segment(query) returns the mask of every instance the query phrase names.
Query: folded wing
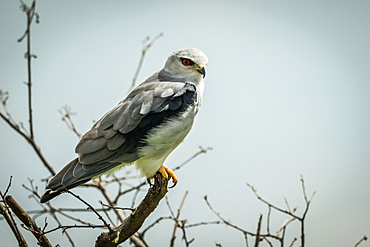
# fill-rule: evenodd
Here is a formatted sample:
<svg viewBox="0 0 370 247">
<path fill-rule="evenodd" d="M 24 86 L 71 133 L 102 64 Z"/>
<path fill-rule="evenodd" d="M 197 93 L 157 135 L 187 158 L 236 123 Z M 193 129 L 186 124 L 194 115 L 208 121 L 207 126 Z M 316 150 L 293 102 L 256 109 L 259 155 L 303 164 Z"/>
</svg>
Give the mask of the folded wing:
<svg viewBox="0 0 370 247">
<path fill-rule="evenodd" d="M 139 86 L 114 108 L 105 115 L 82 137 L 75 150 L 79 157 L 79 162 L 85 165 L 109 162 L 131 163 L 139 158 L 137 150 L 140 146 L 144 145 L 143 141 L 149 131 L 177 114 L 179 114 L 195 101 L 196 97 L 196 89 L 194 85 L 190 83 L 178 82 L 154 82 L 144 83 Z"/>
</svg>

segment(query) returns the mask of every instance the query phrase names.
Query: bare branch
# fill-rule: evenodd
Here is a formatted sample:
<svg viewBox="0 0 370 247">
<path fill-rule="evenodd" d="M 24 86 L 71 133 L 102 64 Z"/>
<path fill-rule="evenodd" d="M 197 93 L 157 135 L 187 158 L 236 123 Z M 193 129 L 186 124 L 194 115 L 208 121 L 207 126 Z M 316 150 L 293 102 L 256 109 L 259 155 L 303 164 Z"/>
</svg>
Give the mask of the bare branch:
<svg viewBox="0 0 370 247">
<path fill-rule="evenodd" d="M 84 200 L 78 195 L 75 194 L 71 191 L 66 191 L 69 193 L 86 205 L 87 205 L 88 209 L 90 209 L 97 215 L 99 220 L 101 220 L 106 227 L 107 227 L 110 232 L 112 232 L 112 228 L 110 226 L 98 212 L 96 211 L 94 207 L 92 207 L 89 203 Z"/>
<path fill-rule="evenodd" d="M 7 222 L 7 223 L 12 231 L 18 242 L 18 245 L 22 247 L 28 247 L 28 245 L 26 241 L 21 233 L 18 228 L 12 216 L 6 207 L 0 202 L 0 214 L 2 214 Z"/>
<path fill-rule="evenodd" d="M 10 188 L 12 183 L 12 178 L 14 177 L 10 176 L 9 182 L 4 194 L 0 195 L 4 198 L 6 196 Z"/>
<path fill-rule="evenodd" d="M 80 138 L 81 137 L 81 133 L 78 132 L 72 120 L 71 116 L 76 114 L 72 112 L 71 111 L 71 107 L 67 105 L 66 105 L 59 109 L 59 113 L 61 114 L 62 118 L 62 120 L 71 131 L 76 134 L 76 136 Z"/>
<path fill-rule="evenodd" d="M 150 38 L 149 36 L 146 37 L 143 42 L 143 46 L 142 48 L 140 60 L 136 71 L 132 81 L 132 83 L 129 89 L 129 93 L 135 86 L 137 78 L 142 66 L 145 56 L 147 52 L 150 48 L 155 42 L 158 39 L 164 35 L 165 34 L 161 33 L 156 36 L 149 42 Z"/>
<path fill-rule="evenodd" d="M 354 247 L 358 247 L 363 241 L 367 241 L 368 239 L 366 235 L 364 236 L 356 243 Z"/>
<path fill-rule="evenodd" d="M 116 209 L 117 206 L 115 202 L 110 195 L 106 189 L 105 185 L 103 183 L 101 178 L 97 178 L 99 179 L 95 179 L 93 185 L 94 186 L 99 189 L 102 194 L 107 201 L 108 203 L 113 209 L 117 217 L 121 222 L 122 223 L 125 221 L 126 217 L 122 210 Z M 134 243 L 136 247 L 146 247 L 147 245 L 135 235 L 131 235 L 133 236 L 130 236 L 130 240 Z"/>
<path fill-rule="evenodd" d="M 27 229 L 31 231 L 31 233 L 35 236 L 37 240 L 39 245 L 45 247 L 52 247 L 52 246 L 47 238 L 42 231 L 37 225 L 36 223 L 23 209 L 13 198 L 13 197 L 9 195 L 5 197 L 5 201 L 6 203 L 23 223 L 27 226 Z"/>
<path fill-rule="evenodd" d="M 223 222 L 220 221 L 213 221 L 209 222 L 202 222 L 191 224 L 184 226 L 187 228 L 196 227 L 204 225 L 220 224 Z"/>
<path fill-rule="evenodd" d="M 175 217 L 174 213 L 170 204 L 167 196 L 166 195 L 165 200 L 167 205 L 170 212 L 172 218 L 176 218 Z"/>
<path fill-rule="evenodd" d="M 121 207 L 116 207 L 118 206 L 114 207 L 113 207 L 109 205 L 105 204 L 101 201 L 98 202 L 103 206 L 114 209 L 125 210 L 129 210 L 133 212 L 134 211 L 136 210 L 133 208 L 123 207 L 125 208 Z"/>
<path fill-rule="evenodd" d="M 27 59 L 27 64 L 28 80 L 26 84 L 27 84 L 28 88 L 28 103 L 29 123 L 29 127 L 30 133 L 29 137 L 32 141 L 34 138 L 33 122 L 32 105 L 32 86 L 31 65 L 31 59 L 33 58 L 37 58 L 37 56 L 32 54 L 31 53 L 31 25 L 33 21 L 34 17 L 36 17 L 36 23 L 40 22 L 39 21 L 39 16 L 36 12 L 35 9 L 36 5 L 36 1 L 34 0 L 29 8 L 22 0 L 21 1 L 21 7 L 22 9 L 25 13 L 27 17 L 27 28 L 25 32 L 22 37 L 18 39 L 18 43 L 19 42 L 23 41 L 24 38 L 27 38 L 27 50 L 25 54 L 25 58 Z"/>
<path fill-rule="evenodd" d="M 283 235 L 284 232 L 287 226 L 287 225 L 297 219 L 293 218 L 292 216 L 289 220 L 289 218 L 285 220 L 279 230 L 277 231 L 276 235 L 278 236 Z"/>
<path fill-rule="evenodd" d="M 297 240 L 297 238 L 294 238 L 289 246 L 289 247 L 293 247 L 294 244 Z"/>
<path fill-rule="evenodd" d="M 158 219 L 148 226 L 140 233 L 140 237 L 143 238 L 146 232 L 152 228 L 157 224 L 161 222 L 162 220 L 173 219 L 172 217 L 168 216 L 164 217 L 162 217 L 158 218 Z"/>
<path fill-rule="evenodd" d="M 30 8 L 21 0 L 21 9 L 26 13 L 27 19 L 27 28 L 24 34 L 17 42 L 21 42 L 27 36 L 27 51 L 25 57 L 27 60 L 28 83 L 26 83 L 28 87 L 28 104 L 29 126 L 29 130 L 30 134 L 27 134 L 24 130 L 23 126 L 17 123 L 8 109 L 6 104 L 8 97 L 8 93 L 4 92 L 0 90 L 0 97 L 3 108 L 5 110 L 6 116 L 0 112 L 0 117 L 12 128 L 19 134 L 26 139 L 33 148 L 36 153 L 41 160 L 44 165 L 49 171 L 52 175 L 56 174 L 54 170 L 51 166 L 46 160 L 40 150 L 35 143 L 33 126 L 32 103 L 32 87 L 31 64 L 31 59 L 37 57 L 31 53 L 31 39 L 30 28 L 32 22 L 35 16 L 37 24 L 39 17 L 35 11 L 35 7 L 36 3 L 35 0 L 32 3 Z"/>
<path fill-rule="evenodd" d="M 141 187 L 147 184 L 146 182 L 144 182 L 140 183 L 140 184 L 136 186 L 132 186 L 132 187 L 124 191 L 119 192 L 116 197 L 114 201 L 115 204 L 117 204 L 120 197 L 128 193 L 133 191 L 137 191 L 140 190 Z"/>
<path fill-rule="evenodd" d="M 62 226 L 62 224 L 58 217 L 57 216 L 54 211 L 50 210 L 50 214 L 56 222 L 59 225 L 57 226 Z M 65 229 L 64 232 L 65 235 L 72 246 L 73 247 L 75 246 L 73 241 L 69 233 L 66 230 L 68 229 Z M 45 203 L 51 208 L 52 208 L 51 203 L 49 202 Z M 36 200 L 39 205 L 41 205 L 42 208 L 44 206 L 40 204 L 39 200 Z M 45 226 L 46 228 L 46 225 Z"/>
<path fill-rule="evenodd" d="M 0 112 L 1 116 L 4 120 L 8 120 L 8 124 L 12 126 L 14 126 L 15 129 L 21 131 L 20 125 L 19 125 L 10 112 L 10 111 L 7 106 L 7 101 L 9 98 L 9 93 L 7 92 L 5 92 L 0 89 L 0 102 L 1 100 L 2 108 L 4 109 L 6 116 L 4 115 Z"/>
<path fill-rule="evenodd" d="M 309 207 L 314 195 L 315 195 L 315 193 L 314 191 L 310 198 L 311 199 L 307 199 L 307 196 L 304 181 L 303 176 L 301 176 L 302 191 L 303 193 L 306 204 L 306 206 L 303 214 L 301 218 L 300 217 L 301 227 L 301 247 L 304 247 L 305 245 L 305 221 L 304 221 L 309 209 Z"/>
<path fill-rule="evenodd" d="M 267 221 L 266 225 L 267 223 L 266 229 L 267 227 L 267 233 L 270 234 L 270 222 L 271 212 L 271 208 L 269 205 L 268 207 Z"/>
<path fill-rule="evenodd" d="M 178 170 L 184 166 L 192 160 L 194 159 L 201 154 L 205 154 L 209 151 L 213 150 L 213 148 L 211 147 L 204 148 L 201 146 L 199 146 L 200 150 L 196 153 L 190 157 L 186 160 L 176 167 L 172 169 L 174 171 Z"/>
<path fill-rule="evenodd" d="M 52 175 L 55 175 L 56 173 L 53 168 L 46 160 L 44 156 L 41 152 L 39 148 L 37 146 L 34 140 L 23 131 L 21 127 L 17 122 L 12 116 L 8 110 L 7 108 L 4 108 L 8 117 L 7 117 L 2 113 L 0 111 L 0 117 L 12 128 L 19 134 L 24 138 L 25 138 L 28 143 L 29 143 L 36 153 L 44 165 L 49 171 Z"/>
<path fill-rule="evenodd" d="M 124 242 L 138 230 L 141 226 L 147 217 L 152 213 L 159 203 L 162 198 L 164 197 L 168 190 L 167 188 L 168 182 L 167 178 L 164 178 L 160 173 L 156 173 L 155 178 L 155 182 L 153 186 L 149 188 L 148 193 L 142 201 L 138 206 L 135 211 L 130 214 L 119 227 L 115 228 L 112 232 L 104 233 L 101 234 L 96 241 L 95 246 L 98 247 L 102 246 L 107 247 L 116 246 L 120 243 Z"/>
<path fill-rule="evenodd" d="M 183 236 L 182 240 L 183 239 L 185 243 L 185 245 L 186 247 L 190 246 L 190 245 L 195 239 L 193 238 L 189 240 L 188 240 L 186 232 L 186 221 L 188 220 L 183 220 L 179 222 L 179 226 L 178 227 L 182 230 Z"/>
<path fill-rule="evenodd" d="M 253 192 L 257 198 L 259 200 L 268 206 L 274 209 L 283 213 L 291 216 L 297 219 L 299 219 L 299 217 L 286 210 L 280 208 L 270 203 L 264 199 L 258 194 L 256 189 L 251 185 L 247 183 L 247 185 Z"/>
<path fill-rule="evenodd" d="M 261 232 L 262 218 L 262 214 L 260 214 L 258 222 L 258 224 L 256 232 L 255 245 L 253 246 L 258 247 L 261 240 L 260 237 Z"/>
<path fill-rule="evenodd" d="M 179 219 L 181 211 L 185 201 L 188 194 L 188 191 L 186 191 L 183 198 L 177 211 L 177 214 L 175 218 L 174 219 L 175 223 L 174 224 L 173 232 L 172 233 L 172 237 L 170 243 L 170 247 L 173 247 L 175 244 L 176 235 L 176 231 L 179 226 Z M 184 229 L 183 234 L 185 234 L 185 230 Z"/>
<path fill-rule="evenodd" d="M 207 205 L 216 216 L 225 224 L 243 233 L 243 234 L 247 234 L 253 236 L 257 236 L 257 234 L 255 233 L 250 232 L 243 229 L 231 223 L 221 216 L 221 214 L 214 209 L 209 202 L 207 196 L 205 196 L 204 199 Z M 278 239 L 278 237 L 271 235 L 267 235 L 273 237 Z M 260 234 L 260 236 L 268 236 L 265 234 Z"/>
<path fill-rule="evenodd" d="M 86 228 L 91 229 L 100 228 L 104 228 L 105 230 L 106 226 L 104 225 L 94 225 L 88 224 L 90 225 L 73 225 L 63 226 L 59 226 L 55 228 L 48 231 L 45 231 L 44 234 L 48 234 L 52 232 L 56 231 L 60 229 L 62 229 L 62 231 L 64 234 L 67 229 L 76 228 Z"/>
</svg>

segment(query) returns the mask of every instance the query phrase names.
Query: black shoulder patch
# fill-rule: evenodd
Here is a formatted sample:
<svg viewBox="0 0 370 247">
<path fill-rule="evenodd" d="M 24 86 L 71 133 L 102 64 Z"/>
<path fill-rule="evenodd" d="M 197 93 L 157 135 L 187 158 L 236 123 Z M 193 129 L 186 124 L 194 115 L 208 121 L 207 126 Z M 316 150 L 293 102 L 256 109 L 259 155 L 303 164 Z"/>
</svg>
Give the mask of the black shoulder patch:
<svg viewBox="0 0 370 247">
<path fill-rule="evenodd" d="M 150 112 L 144 117 L 136 128 L 129 133 L 127 133 L 127 138 L 135 138 L 143 139 L 150 130 L 155 127 L 167 121 L 172 118 L 175 118 L 188 109 L 188 107 L 194 104 L 197 97 L 196 88 L 192 83 L 185 83 L 184 88 L 174 95 L 168 98 L 156 109 Z"/>
</svg>

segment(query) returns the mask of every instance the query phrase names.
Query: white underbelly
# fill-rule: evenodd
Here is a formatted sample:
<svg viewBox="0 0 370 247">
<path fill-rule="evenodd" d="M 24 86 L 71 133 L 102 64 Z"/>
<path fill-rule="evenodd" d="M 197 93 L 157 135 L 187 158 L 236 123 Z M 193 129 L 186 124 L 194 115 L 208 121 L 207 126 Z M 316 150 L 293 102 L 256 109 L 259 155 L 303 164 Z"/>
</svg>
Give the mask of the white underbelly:
<svg viewBox="0 0 370 247">
<path fill-rule="evenodd" d="M 180 117 L 178 117 L 167 122 L 150 131 L 147 139 L 146 140 L 147 145 L 139 149 L 139 156 L 143 157 L 135 162 L 137 167 L 141 172 L 144 176 L 150 177 L 154 175 L 163 164 L 168 155 L 180 144 L 189 132 L 192 127 L 196 113 L 197 113 L 197 107 L 191 107 Z"/>
</svg>

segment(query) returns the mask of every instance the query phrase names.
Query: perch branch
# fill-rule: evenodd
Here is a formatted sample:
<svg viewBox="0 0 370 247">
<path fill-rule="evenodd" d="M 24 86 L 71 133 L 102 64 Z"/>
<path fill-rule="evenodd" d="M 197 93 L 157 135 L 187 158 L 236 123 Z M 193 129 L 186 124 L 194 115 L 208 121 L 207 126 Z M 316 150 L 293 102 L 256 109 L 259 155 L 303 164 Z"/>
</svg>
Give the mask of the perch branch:
<svg viewBox="0 0 370 247">
<path fill-rule="evenodd" d="M 157 173 L 155 176 L 155 182 L 153 186 L 149 188 L 148 192 L 145 197 L 142 201 L 129 216 L 125 219 L 121 225 L 116 228 L 111 232 L 102 233 L 97 239 L 95 245 L 97 247 L 111 247 L 116 246 L 121 243 L 125 241 L 137 231 L 141 226 L 145 220 L 155 209 L 168 190 L 167 188 L 168 182 L 167 178 L 164 178 L 161 174 Z"/>
</svg>

